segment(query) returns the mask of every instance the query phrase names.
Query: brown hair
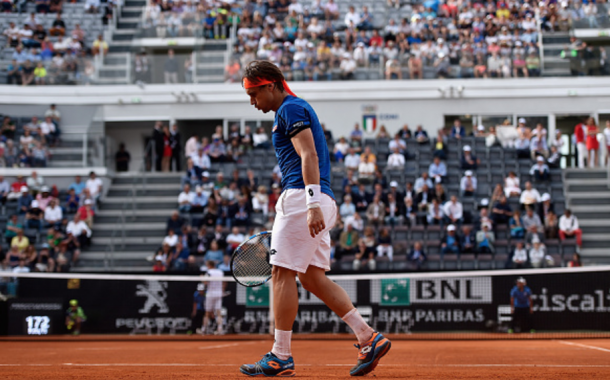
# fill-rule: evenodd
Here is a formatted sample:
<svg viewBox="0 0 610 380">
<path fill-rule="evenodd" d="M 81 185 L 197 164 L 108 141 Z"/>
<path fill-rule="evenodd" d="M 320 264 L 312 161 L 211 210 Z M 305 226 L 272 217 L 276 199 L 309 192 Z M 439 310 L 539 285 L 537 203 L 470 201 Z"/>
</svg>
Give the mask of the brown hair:
<svg viewBox="0 0 610 380">
<path fill-rule="evenodd" d="M 256 84 L 262 79 L 273 81 L 275 84 L 277 89 L 282 92 L 284 91 L 283 81 L 285 80 L 283 73 L 276 65 L 268 61 L 262 60 L 256 60 L 251 62 L 245 67 L 242 81 L 246 78 L 250 81 Z"/>
</svg>

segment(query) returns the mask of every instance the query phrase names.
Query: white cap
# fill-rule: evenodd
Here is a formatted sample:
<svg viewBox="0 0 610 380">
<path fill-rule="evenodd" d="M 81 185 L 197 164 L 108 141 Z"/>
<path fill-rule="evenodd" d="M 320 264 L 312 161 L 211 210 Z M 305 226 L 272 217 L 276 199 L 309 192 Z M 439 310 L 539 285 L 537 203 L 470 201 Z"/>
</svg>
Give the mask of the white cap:
<svg viewBox="0 0 610 380">
<path fill-rule="evenodd" d="M 526 280 L 522 277 L 520 277 L 517 279 L 517 283 L 522 283 L 526 284 Z"/>
<path fill-rule="evenodd" d="M 525 122 L 527 121 L 523 118 L 519 118 L 518 123 L 523 124 L 527 123 Z"/>
<path fill-rule="evenodd" d="M 491 224 L 488 222 L 486 222 L 482 224 L 482 227 L 488 227 L 486 228 L 491 229 Z"/>
<path fill-rule="evenodd" d="M 544 157 L 540 156 L 538 156 L 537 159 L 538 162 L 544 162 Z"/>
<path fill-rule="evenodd" d="M 203 291 L 205 288 L 204 284 L 202 283 L 201 283 L 197 285 L 197 291 Z"/>
<path fill-rule="evenodd" d="M 315 46 L 312 42 L 308 42 L 306 46 L 309 48 L 311 48 L 315 47 Z"/>
<path fill-rule="evenodd" d="M 480 125 L 476 128 L 480 131 L 484 131 L 485 129 L 486 128 L 482 125 Z"/>
<path fill-rule="evenodd" d="M 474 173 L 470 170 L 466 170 L 468 171 L 465 171 L 465 176 L 472 176 L 473 174 Z"/>
<path fill-rule="evenodd" d="M 364 47 L 365 45 L 365 43 L 361 41 L 362 42 L 358 42 L 357 46 Z"/>
<path fill-rule="evenodd" d="M 155 256 L 155 261 L 163 261 L 163 257 L 162 255 L 159 255 Z"/>
<path fill-rule="evenodd" d="M 93 204 L 92 200 L 90 199 L 86 199 L 84 203 L 85 205 L 89 205 Z"/>
<path fill-rule="evenodd" d="M 447 231 L 455 231 L 456 229 L 456 228 L 453 224 L 450 224 L 449 226 L 448 224 Z"/>
<path fill-rule="evenodd" d="M 28 192 L 29 190 L 27 186 L 22 186 L 20 189 L 21 192 Z"/>
<path fill-rule="evenodd" d="M 200 186 L 196 186 L 195 191 L 198 193 L 202 192 L 202 187 Z"/>
<path fill-rule="evenodd" d="M 489 205 L 489 200 L 488 198 L 484 198 L 480 201 L 480 205 L 485 207 Z"/>
<path fill-rule="evenodd" d="M 398 183 L 395 181 L 391 181 L 390 183 L 390 187 L 398 187 Z"/>
<path fill-rule="evenodd" d="M 444 43 L 444 39 L 442 38 L 438 38 L 437 41 L 437 43 L 441 44 L 439 43 Z"/>
<path fill-rule="evenodd" d="M 39 202 L 37 200 L 33 200 L 31 203 L 31 208 L 39 208 Z"/>
<path fill-rule="evenodd" d="M 208 171 L 204 171 L 202 174 L 203 177 L 209 177 L 210 175 L 210 173 Z"/>
<path fill-rule="evenodd" d="M 463 151 L 471 151 L 471 147 L 469 145 L 465 145 L 463 148 Z"/>
<path fill-rule="evenodd" d="M 544 193 L 541 197 L 541 201 L 546 201 L 551 200 L 551 197 L 549 193 Z"/>
<path fill-rule="evenodd" d="M 539 239 L 538 235 L 533 235 L 532 240 L 531 242 L 534 243 L 540 243 L 540 237 Z"/>
<path fill-rule="evenodd" d="M 50 188 L 47 186 L 42 186 L 41 191 L 42 192 L 50 192 Z"/>
</svg>

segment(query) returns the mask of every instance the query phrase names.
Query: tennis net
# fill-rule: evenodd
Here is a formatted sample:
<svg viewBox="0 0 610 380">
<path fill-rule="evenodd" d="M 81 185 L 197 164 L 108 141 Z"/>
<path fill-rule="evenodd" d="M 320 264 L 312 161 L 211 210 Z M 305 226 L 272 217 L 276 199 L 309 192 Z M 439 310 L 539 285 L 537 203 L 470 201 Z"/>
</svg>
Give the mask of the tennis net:
<svg viewBox="0 0 610 380">
<path fill-rule="evenodd" d="M 385 275 L 338 275 L 329 277 L 344 288 L 363 316 L 374 329 L 400 337 L 424 339 L 467 339 L 525 337 L 554 337 L 561 333 L 573 337 L 610 337 L 610 267 L 542 269 L 428 273 L 409 273 Z M 27 274 L 9 274 L 16 279 L 5 279 L 1 291 L 15 294 L 0 311 L 0 320 L 8 321 L 8 334 L 13 335 L 63 334 L 65 313 L 70 300 L 77 299 L 88 318 L 81 332 L 96 334 L 183 334 L 196 331 L 202 314 L 193 315 L 193 306 L 197 285 L 208 278 L 197 276 L 84 274 L 75 273 L 57 274 L 31 273 Z M 231 276 L 219 280 L 226 282 L 222 304 L 225 334 L 269 334 L 272 303 L 269 283 L 257 288 L 245 288 L 236 284 Z M 299 311 L 294 327 L 294 333 L 332 334 L 349 333 L 349 328 L 317 298 L 298 285 Z M 519 278 L 523 278 L 531 292 L 532 310 L 517 307 L 514 313 L 511 309 L 511 293 Z"/>
</svg>

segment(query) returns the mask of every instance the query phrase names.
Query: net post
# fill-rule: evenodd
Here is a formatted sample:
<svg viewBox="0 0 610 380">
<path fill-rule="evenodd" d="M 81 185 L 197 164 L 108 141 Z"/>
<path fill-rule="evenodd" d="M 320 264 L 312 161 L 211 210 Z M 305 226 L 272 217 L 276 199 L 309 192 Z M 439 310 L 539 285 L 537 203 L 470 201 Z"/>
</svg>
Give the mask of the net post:
<svg viewBox="0 0 610 380">
<path fill-rule="evenodd" d="M 273 279 L 268 280 L 269 287 L 269 333 L 270 335 L 274 335 L 274 309 L 273 304 L 274 306 L 273 293 Z"/>
</svg>

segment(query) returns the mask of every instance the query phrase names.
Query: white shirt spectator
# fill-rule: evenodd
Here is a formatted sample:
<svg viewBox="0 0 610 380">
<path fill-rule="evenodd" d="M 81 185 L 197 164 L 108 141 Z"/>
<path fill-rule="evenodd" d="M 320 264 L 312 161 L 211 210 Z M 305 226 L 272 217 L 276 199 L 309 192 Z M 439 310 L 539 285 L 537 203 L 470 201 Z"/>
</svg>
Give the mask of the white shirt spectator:
<svg viewBox="0 0 610 380">
<path fill-rule="evenodd" d="M 533 267 L 537 267 L 537 268 L 542 266 L 542 263 L 546 255 L 546 250 L 544 244 L 540 244 L 538 248 L 532 247 L 530 248 L 529 253 L 530 262 Z"/>
<path fill-rule="evenodd" d="M 266 133 L 254 133 L 252 139 L 253 137 L 253 145 L 256 147 L 264 143 L 269 141 L 269 138 Z"/>
<path fill-rule="evenodd" d="M 424 177 L 420 177 L 418 178 L 417 178 L 414 184 L 414 190 L 418 193 L 420 192 L 424 184 L 428 185 L 428 188 L 431 189 L 435 186 L 434 185 L 432 181 L 429 177 L 426 179 L 422 178 Z"/>
<path fill-rule="evenodd" d="M 512 261 L 516 263 L 519 262 L 526 262 L 528 257 L 528 254 L 526 249 L 524 248 L 520 249 L 515 249 L 512 259 Z"/>
<path fill-rule="evenodd" d="M 83 231 L 86 231 L 87 238 L 92 236 L 92 232 L 91 230 L 84 221 L 80 220 L 76 223 L 73 221 L 69 222 L 66 228 L 66 232 L 68 233 L 72 233 L 72 235 L 76 237 L 81 235 Z"/>
<path fill-rule="evenodd" d="M 520 182 L 518 177 L 510 178 L 512 177 L 508 177 L 505 179 L 505 183 L 504 190 L 506 198 L 510 197 L 511 192 L 512 193 L 516 193 L 520 194 L 521 192 L 520 186 Z"/>
<path fill-rule="evenodd" d="M 534 188 L 530 189 L 532 190 L 523 190 L 520 197 L 520 203 L 529 205 L 530 204 L 534 204 L 540 202 L 541 197 L 538 191 Z"/>
<path fill-rule="evenodd" d="M 534 175 L 535 171 L 536 171 L 545 172 L 543 171 L 549 172 L 549 167 L 545 164 L 544 163 L 541 165 L 538 163 L 537 163 L 533 165 L 530 170 L 530 175 Z"/>
<path fill-rule="evenodd" d="M 230 233 L 232 234 L 227 235 L 226 239 L 226 243 L 230 245 L 236 245 L 240 244 L 245 240 L 245 236 L 241 233 L 236 234 Z"/>
<path fill-rule="evenodd" d="M 91 197 L 95 198 L 99 197 L 102 189 L 103 184 L 102 180 L 96 177 L 97 178 L 93 179 L 89 178 L 86 182 L 86 186 L 89 190 Z"/>
<path fill-rule="evenodd" d="M 460 186 L 460 190 L 462 191 L 466 191 L 467 186 L 468 182 L 468 176 L 463 176 L 461 179 Z M 472 182 L 472 186 L 474 190 L 475 192 L 477 188 L 477 178 L 472 176 L 471 175 L 470 179 Z"/>
<path fill-rule="evenodd" d="M 290 13 L 293 11 L 294 11 L 298 14 L 302 14 L 304 9 L 301 3 L 297 2 L 298 3 L 291 3 L 288 8 L 288 12 Z"/>
<path fill-rule="evenodd" d="M 453 202 L 449 201 L 443 205 L 443 211 L 448 217 L 452 217 L 456 219 L 461 219 L 463 215 L 463 207 L 461 203 L 462 202 L 457 202 L 454 204 Z"/>
<path fill-rule="evenodd" d="M 399 150 L 399 152 L 403 153 L 407 148 L 406 142 L 404 140 L 400 139 L 398 141 L 394 139 L 389 142 L 389 150 L 392 151 L 396 148 L 400 149 Z"/>
<path fill-rule="evenodd" d="M 56 205 L 52 209 L 50 206 L 46 207 L 44 211 L 44 219 L 47 221 L 54 221 L 52 222 L 60 221 L 63 217 L 63 213 L 62 208 Z"/>
<path fill-rule="evenodd" d="M 205 170 L 209 169 L 211 165 L 210 157 L 206 154 L 199 155 L 198 153 L 195 154 L 190 157 L 192 161 L 194 166 L 198 167 Z"/>
<path fill-rule="evenodd" d="M 404 168 L 405 163 L 405 159 L 403 154 L 397 153 L 392 153 L 392 154 L 388 156 L 387 163 L 388 170 L 389 169 L 400 169 Z"/>
<path fill-rule="evenodd" d="M 190 157 L 196 154 L 198 149 L 199 143 L 197 137 L 193 136 L 192 137 L 188 139 L 185 145 L 185 157 Z"/>
<path fill-rule="evenodd" d="M 566 231 L 571 232 L 575 230 L 579 229 L 579 223 L 577 217 L 572 214 L 569 218 L 564 215 L 562 215 L 559 219 L 559 229 L 562 231 Z"/>
<path fill-rule="evenodd" d="M 358 167 L 360 163 L 360 157 L 359 155 L 354 153 L 355 154 L 348 154 L 344 159 L 344 163 L 346 168 L 348 169 L 352 169 L 357 170 Z"/>
<path fill-rule="evenodd" d="M 341 61 L 340 67 L 341 71 L 345 73 L 349 73 L 355 71 L 356 67 L 357 67 L 356 63 L 357 62 L 350 57 Z"/>
<path fill-rule="evenodd" d="M 47 135 L 56 131 L 55 125 L 51 122 L 47 123 L 48 122 L 44 121 L 43 122 L 39 124 L 39 126 L 43 135 Z"/>
<path fill-rule="evenodd" d="M 335 149 L 339 151 L 344 155 L 345 155 L 349 147 L 349 144 L 346 142 L 341 143 L 339 140 L 336 144 L 335 142 L 334 150 Z"/>
<path fill-rule="evenodd" d="M 170 247 L 174 247 L 177 245 L 178 241 L 178 237 L 175 233 L 174 235 L 167 235 L 164 239 L 162 243 L 164 245 L 166 244 L 170 246 Z"/>
<path fill-rule="evenodd" d="M 85 9 L 90 10 L 88 9 L 95 8 L 99 8 L 100 6 L 100 0 L 86 0 L 85 5 Z"/>
<path fill-rule="evenodd" d="M 191 205 L 195 197 L 195 192 L 189 191 L 191 192 L 187 193 L 183 191 L 179 194 L 178 201 L 179 204 L 184 204 L 182 203 L 187 202 Z"/>
<path fill-rule="evenodd" d="M 354 213 L 353 215 L 347 216 L 344 221 L 345 227 L 346 225 L 345 230 L 347 229 L 347 224 L 351 224 L 354 230 L 361 231 L 359 232 L 363 231 L 364 226 L 364 222 L 362 218 L 356 218 Z"/>
<path fill-rule="evenodd" d="M 30 268 L 26 266 L 20 267 L 22 266 L 18 266 L 12 269 L 12 273 L 28 273 L 30 272 Z"/>
<path fill-rule="evenodd" d="M 350 27 L 353 22 L 353 26 L 358 26 L 359 23 L 360 25 L 361 20 L 360 16 L 356 11 L 352 12 L 348 11 L 345 16 L 344 20 L 346 27 Z"/>
</svg>

